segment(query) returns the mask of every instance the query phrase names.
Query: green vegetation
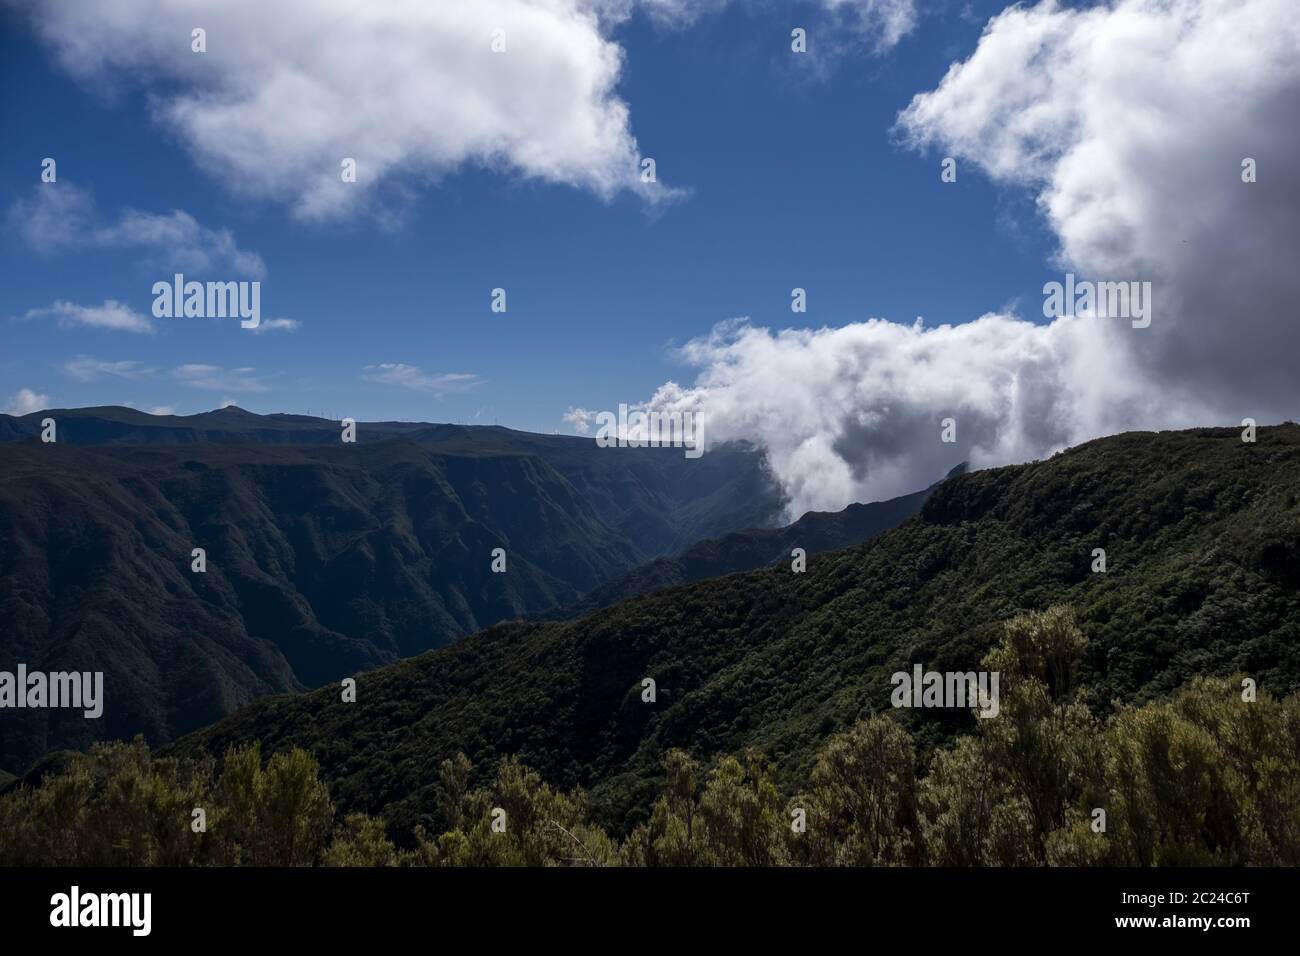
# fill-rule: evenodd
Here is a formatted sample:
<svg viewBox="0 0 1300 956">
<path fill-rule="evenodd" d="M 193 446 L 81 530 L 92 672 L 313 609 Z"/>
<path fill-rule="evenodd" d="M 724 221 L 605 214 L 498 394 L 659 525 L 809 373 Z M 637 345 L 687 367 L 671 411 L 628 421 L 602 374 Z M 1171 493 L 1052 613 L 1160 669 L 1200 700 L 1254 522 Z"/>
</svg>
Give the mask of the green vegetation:
<svg viewBox="0 0 1300 956">
<path fill-rule="evenodd" d="M 938 671 L 970 671 L 1002 639 L 1007 619 L 1067 603 L 1090 640 L 1069 677 L 1092 691 L 1084 703 L 1097 720 L 1109 720 L 1118 710 L 1167 698 L 1199 676 L 1248 675 L 1279 698 L 1300 690 L 1300 426 L 1260 429 L 1257 444 L 1243 444 L 1236 429 L 1127 434 L 1092 442 L 1037 463 L 971 473 L 943 482 L 918 515 L 858 546 L 811 557 L 805 574 L 793 574 L 788 564 L 657 591 L 571 621 L 498 625 L 446 648 L 358 675 L 357 702 L 342 704 L 337 683 L 303 695 L 269 697 L 174 745 L 174 753 L 199 758 L 259 739 L 270 753 L 300 747 L 315 755 L 337 805 L 345 811 L 384 817 L 398 836 L 446 826 L 433 812 L 440 763 L 463 751 L 475 767 L 474 784 L 485 786 L 502 758 L 515 757 L 565 793 L 583 788 L 593 821 L 621 838 L 648 824 L 669 779 L 664 763 L 672 750 L 684 750 L 705 766 L 748 750 L 764 755 L 766 771 L 782 794 L 805 787 L 827 738 L 890 711 L 890 674 L 919 664 Z M 924 772 L 934 752 L 977 728 L 973 717 L 952 711 L 910 710 L 889 715 L 910 736 Z M 1046 821 L 1058 810 L 1046 797 L 1030 800 L 1029 812 Z M 1108 572 L 1092 573 L 1092 550 L 1106 548 Z M 656 680 L 656 702 L 642 701 L 643 679 Z"/>
<path fill-rule="evenodd" d="M 140 732 L 155 745 L 217 720 L 261 695 L 298 691 L 441 646 L 498 621 L 560 608 L 616 575 L 703 537 L 765 522 L 779 507 L 755 453 L 724 447 L 693 463 L 675 449 L 628 449 L 614 453 L 573 437 L 531 435 L 500 428 L 362 422 L 357 445 L 342 445 L 337 423 L 297 416 L 258 416 L 236 409 L 183 418 L 150 416 L 124 409 L 52 411 L 60 427 L 57 444 L 24 436 L 45 414 L 0 421 L 0 670 L 39 661 L 44 670 L 103 671 L 110 705 L 101 721 L 45 710 L 9 711 L 0 722 L 0 766 L 19 772 L 52 748 L 84 749 L 97 739 L 130 739 Z M 508 552 L 508 574 L 491 573 L 494 548 Z M 206 574 L 191 571 L 193 548 L 206 549 Z"/>
<path fill-rule="evenodd" d="M 838 512 L 808 512 L 792 524 L 778 528 L 753 528 L 733 532 L 720 538 L 699 541 L 676 556 L 660 558 L 640 566 L 586 594 L 578 603 L 540 617 L 567 617 L 590 612 L 629 598 L 663 588 L 779 564 L 789 566 L 793 548 L 802 548 L 807 556 L 858 544 L 887 529 L 895 527 L 918 512 L 939 483 L 920 491 L 880 502 L 852 504 Z M 963 473 L 967 469 L 964 463 L 951 470 L 948 477 Z"/>
<path fill-rule="evenodd" d="M 212 763 L 155 757 L 140 738 L 132 743 L 95 744 L 88 755 L 76 755 L 34 787 L 18 784 L 0 799 L 0 864 L 17 865 L 173 866 L 203 864 L 300 865 L 318 861 L 330 834 L 333 811 L 325 785 L 319 780 L 315 761 L 302 750 L 276 755 L 264 764 L 258 744 L 228 752 L 221 775 L 214 778 Z M 201 808 L 205 816 L 201 831 L 193 811 Z"/>
<path fill-rule="evenodd" d="M 708 774 L 680 749 L 665 754 L 664 783 L 647 818 L 620 841 L 591 820 L 583 792 L 560 793 L 512 757 L 499 762 L 494 778 L 473 787 L 471 762 L 462 754 L 441 762 L 427 808 L 438 829 L 418 826 L 403 849 L 392 843 L 383 821 L 354 812 L 337 819 L 313 757 L 296 748 L 263 762 L 259 745 L 228 750 L 219 776 L 212 761 L 152 757 L 144 744 L 100 744 L 34 789 L 20 786 L 0 798 L 0 864 L 163 865 L 184 864 L 530 866 L 553 865 L 715 866 L 830 865 L 1300 865 L 1300 696 L 1244 698 L 1241 680 L 1198 678 L 1165 700 L 1118 708 L 1103 720 L 1091 711 L 1078 678 L 1088 645 L 1066 607 L 1013 619 L 982 666 L 1002 674 L 1001 713 L 923 759 L 909 733 L 891 716 L 877 715 L 830 737 L 819 750 L 808 780 L 795 792 L 783 795 L 761 754 L 721 757 Z M 206 808 L 207 832 L 191 831 L 193 807 Z"/>
</svg>

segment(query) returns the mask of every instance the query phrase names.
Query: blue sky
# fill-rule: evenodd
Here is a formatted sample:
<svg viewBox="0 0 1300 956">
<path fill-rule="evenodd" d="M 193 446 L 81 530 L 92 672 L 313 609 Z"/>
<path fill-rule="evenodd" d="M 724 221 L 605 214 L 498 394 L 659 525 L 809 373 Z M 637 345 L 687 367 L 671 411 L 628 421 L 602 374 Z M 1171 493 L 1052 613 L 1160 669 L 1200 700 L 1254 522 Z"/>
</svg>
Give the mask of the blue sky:
<svg viewBox="0 0 1300 956">
<path fill-rule="evenodd" d="M 659 209 L 626 192 L 606 201 L 586 189 L 465 162 L 435 180 L 417 171 L 389 186 L 404 220 L 397 227 L 365 212 L 311 222 L 295 216 L 282 203 L 241 196 L 197 162 L 191 149 L 149 110 L 154 88 L 129 82 L 107 97 L 103 86 L 70 76 L 17 11 L 0 11 L 0 208 L 13 211 L 40 189 L 80 188 L 92 195 L 99 220 L 113 222 L 128 208 L 159 215 L 182 209 L 209 230 L 229 230 L 240 248 L 262 258 L 262 316 L 297 320 L 297 331 L 254 335 L 225 320 L 163 319 L 154 334 L 136 334 L 26 315 L 60 301 L 92 306 L 114 299 L 147 316 L 153 281 L 171 277 L 155 251 L 109 243 L 42 252 L 24 241 L 11 216 L 3 245 L 0 400 L 27 388 L 60 407 L 126 403 L 193 414 L 230 400 L 258 412 L 309 410 L 366 419 L 498 422 L 534 431 L 570 430 L 562 417 L 568 407 L 604 408 L 645 399 L 669 379 L 689 386 L 697 374 L 673 349 L 732 316 L 771 328 L 837 326 L 879 315 L 901 322 L 960 323 L 1019 301 L 1032 320 L 1043 282 L 1060 274 L 1050 260 L 1056 244 L 1028 196 L 963 165 L 955 185 L 939 182 L 940 152 L 907 149 L 890 129 L 914 95 L 937 87 L 951 62 L 973 54 L 984 23 L 1002 4 L 930 4 L 893 50 L 873 52 L 862 44 L 829 57 L 799 57 L 789 51 L 790 25 L 807 22 L 816 53 L 818 9 L 733 5 L 682 28 L 664 27 L 639 14 L 608 31 L 626 56 L 615 94 L 629 106 L 631 131 L 665 183 L 687 194 Z M 414 365 L 428 378 L 455 372 L 478 377 L 476 386 L 445 392 L 365 380 L 362 369 L 387 363 Z M 85 356 L 132 372 L 76 377 L 66 366 Z M 40 161 L 57 158 L 59 183 L 39 185 Z M 790 289 L 808 289 L 808 314 L 790 313 Z M 507 289 L 508 313 L 489 312 L 490 289 Z M 224 370 L 182 379 L 167 370 L 200 365 Z"/>
</svg>

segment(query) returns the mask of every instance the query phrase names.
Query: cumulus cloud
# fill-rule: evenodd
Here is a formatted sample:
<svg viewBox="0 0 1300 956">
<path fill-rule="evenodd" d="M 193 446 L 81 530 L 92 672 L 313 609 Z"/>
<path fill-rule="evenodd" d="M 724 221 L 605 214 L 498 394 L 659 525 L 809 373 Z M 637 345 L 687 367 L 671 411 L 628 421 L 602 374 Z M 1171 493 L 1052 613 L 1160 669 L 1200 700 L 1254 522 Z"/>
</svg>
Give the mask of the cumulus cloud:
<svg viewBox="0 0 1300 956">
<path fill-rule="evenodd" d="M 416 391 L 428 392 L 439 397 L 447 393 L 462 392 L 481 384 L 482 380 L 477 375 L 462 373 L 426 374 L 417 367 L 401 363 L 382 363 L 366 366 L 363 370 L 362 377 L 365 381 L 396 386 Z"/>
<path fill-rule="evenodd" d="M 48 307 L 29 310 L 22 318 L 28 320 L 49 317 L 55 318 L 62 327 L 82 326 L 137 333 L 154 333 L 155 327 L 150 318 L 123 303 L 110 299 L 97 306 L 89 306 L 58 300 Z"/>
<path fill-rule="evenodd" d="M 479 0 L 464 3 L 399 0 L 359 5 L 351 0 L 232 0 L 207 6 L 199 17 L 191 6 L 162 0 L 63 0 L 59 3 L 6 0 L 25 10 L 65 71 L 98 90 L 138 84 L 149 92 L 154 118 L 184 144 L 198 164 L 236 194 L 279 202 L 287 198 L 296 214 L 307 219 L 332 218 L 355 210 L 385 182 L 402 197 L 420 180 L 435 179 L 468 164 L 497 168 L 517 176 L 586 189 L 605 199 L 626 191 L 656 205 L 683 194 L 670 186 L 642 182 L 629 107 L 617 94 L 625 52 L 608 34 L 638 8 L 658 22 L 683 27 L 726 7 L 729 0 Z M 893 47 L 916 23 L 915 0 L 812 0 L 807 6 L 832 19 L 822 38 L 829 45 L 842 24 L 879 50 Z M 191 51 L 191 30 L 206 29 L 206 53 Z M 356 160 L 357 182 L 342 182 L 341 162 Z M 493 34 L 503 31 L 505 52 L 493 52 Z"/>
<path fill-rule="evenodd" d="M 3 414 L 18 416 L 24 415 L 49 408 L 52 402 L 48 395 L 39 393 L 27 388 L 23 388 L 9 397 L 3 410 Z"/>
<path fill-rule="evenodd" d="M 789 516 L 916 490 L 965 457 L 978 467 L 1039 457 L 1089 438 L 1133 428 L 1166 428 L 1294 417 L 1300 394 L 1294 364 L 1300 273 L 1293 265 L 1300 238 L 1300 186 L 1292 172 L 1300 141 L 1293 110 L 1300 99 L 1300 26 L 1290 0 L 1121 0 L 1077 11 L 1051 2 L 1011 8 L 989 22 L 972 56 L 953 65 L 934 90 L 917 96 L 899 117 L 898 134 L 914 148 L 937 148 L 979 168 L 998 183 L 1031 190 L 1059 242 L 1055 265 L 1095 280 L 1152 282 L 1153 324 L 1138 330 L 1123 320 L 986 315 L 966 324 L 933 328 L 874 320 L 834 329 L 770 331 L 732 322 L 685 346 L 681 355 L 701 370 L 690 388 L 667 383 L 649 404 L 702 413 L 710 442 L 741 438 L 760 443 L 789 497 Z M 1243 184 L 1240 164 L 1246 156 L 1258 162 L 1259 182 Z M 940 442 L 944 417 L 957 424 L 957 443 Z"/>
<path fill-rule="evenodd" d="M 952 67 L 936 90 L 917 96 L 899 118 L 899 131 L 912 143 L 972 162 L 998 182 L 1030 189 L 1059 240 L 1059 264 L 1092 279 L 1152 281 L 1156 315 L 1136 358 L 1157 387 L 1188 382 L 1235 420 L 1253 411 L 1260 419 L 1295 409 L 1296 392 L 1292 353 L 1300 275 L 1293 265 L 1300 243 L 1300 182 L 1293 173 L 1300 137 L 1294 115 L 1300 100 L 1300 19 L 1291 0 L 1123 0 L 1077 11 L 1049 1 L 1034 7 L 1012 7 L 989 23 L 974 55 Z M 1249 157 L 1257 162 L 1258 183 L 1242 183 L 1242 161 Z"/>
<path fill-rule="evenodd" d="M 669 189 L 640 181 L 637 148 L 626 105 L 615 93 L 624 57 L 620 47 L 602 35 L 599 20 L 586 0 L 477 0 L 472 4 L 401 0 L 361 5 L 350 0 L 228 0 L 197 13 L 188 5 L 154 0 L 68 0 L 54 5 L 15 0 L 26 9 L 65 70 L 89 84 L 113 83 L 128 77 L 149 89 L 156 119 L 181 140 L 202 167 L 236 193 L 275 200 L 289 198 L 297 215 L 319 219 L 345 213 L 378 182 L 440 176 L 467 163 L 498 167 L 523 177 L 585 188 L 606 199 L 626 189 L 654 202 L 669 197 Z M 347 157 L 357 162 L 357 183 L 343 183 L 340 164 Z M 205 28 L 207 53 L 191 52 L 191 29 Z M 504 31 L 505 52 L 492 51 L 495 30 Z"/>
<path fill-rule="evenodd" d="M 141 250 L 147 264 L 154 268 L 198 274 L 228 274 L 263 279 L 267 268 L 258 253 L 240 248 L 230 230 L 205 227 L 183 209 L 164 213 L 151 213 L 127 208 L 114 220 L 106 220 L 100 213 L 90 192 L 71 183 L 41 183 L 11 207 L 8 224 L 31 248 L 46 254 L 81 248 L 102 249 L 124 248 Z"/>
<path fill-rule="evenodd" d="M 968 323 L 928 328 L 875 319 L 838 328 L 772 331 L 732 321 L 682 348 L 682 357 L 703 369 L 692 388 L 667 382 L 648 403 L 664 411 L 696 411 L 710 443 L 749 439 L 765 449 L 772 472 L 788 496 L 791 519 L 809 510 L 837 510 L 854 501 L 879 500 L 919 489 L 965 459 L 977 467 L 1023 460 L 1156 417 L 1171 425 L 1189 426 L 1203 421 L 1204 409 L 1173 396 L 1154 395 L 1139 375 L 1123 339 L 1145 331 L 1108 321 L 1071 316 L 1043 326 L 1008 315 L 988 314 Z M 956 422 L 955 443 L 941 441 L 944 419 Z"/>
<path fill-rule="evenodd" d="M 591 425 L 597 416 L 598 412 L 579 407 L 570 407 L 562 417 L 563 421 L 571 425 L 577 434 L 585 435 L 590 432 Z"/>
</svg>

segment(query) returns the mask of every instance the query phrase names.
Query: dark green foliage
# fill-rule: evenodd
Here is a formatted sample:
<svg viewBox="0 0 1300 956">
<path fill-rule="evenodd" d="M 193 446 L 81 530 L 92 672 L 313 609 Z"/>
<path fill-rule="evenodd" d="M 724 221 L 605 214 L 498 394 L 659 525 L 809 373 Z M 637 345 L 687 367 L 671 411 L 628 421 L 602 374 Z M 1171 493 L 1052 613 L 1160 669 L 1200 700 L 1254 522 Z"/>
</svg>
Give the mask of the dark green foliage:
<svg viewBox="0 0 1300 956">
<path fill-rule="evenodd" d="M 894 721 L 877 716 L 831 738 L 822 750 L 812 774 L 810 795 L 795 804 L 806 808 L 808 819 L 804 858 L 814 865 L 903 865 L 919 863 L 921 857 L 916 800 L 915 754 L 909 735 Z"/>
<path fill-rule="evenodd" d="M 721 757 L 706 776 L 693 758 L 678 749 L 664 755 L 664 782 L 647 818 L 619 842 L 591 820 L 583 791 L 558 792 L 515 758 L 502 759 L 486 784 L 471 788 L 472 767 L 463 754 L 442 762 L 427 802 L 439 825 L 415 827 L 411 849 L 397 849 L 380 819 L 349 813 L 330 830 L 333 809 L 311 758 L 299 749 L 275 756 L 264 769 L 258 745 L 227 752 L 221 777 L 213 784 L 212 763 L 151 757 L 143 743 L 100 745 L 33 789 L 21 786 L 0 798 L 0 864 L 47 863 L 154 865 L 202 863 L 480 866 L 1085 865 L 1300 865 L 1300 695 L 1245 694 L 1241 678 L 1199 678 L 1167 699 L 1120 708 L 1103 721 L 1089 711 L 1082 688 L 1063 680 L 1087 650 L 1070 610 L 1055 606 L 1044 613 L 1016 617 L 983 663 L 1006 678 L 999 713 L 930 755 L 928 772 L 918 779 L 919 754 L 912 738 L 891 716 L 872 716 L 824 742 L 802 792 L 786 800 L 758 753 Z M 209 807 L 209 832 L 186 832 L 190 806 Z"/>
<path fill-rule="evenodd" d="M 378 867 L 398 865 L 401 858 L 392 842 L 388 840 L 383 821 L 360 814 L 348 814 L 336 831 L 332 841 L 323 858 L 323 865 L 334 866 Z"/>
<path fill-rule="evenodd" d="M 1053 710 L 1058 694 L 1104 721 L 1114 709 L 1164 697 L 1199 675 L 1248 674 L 1276 696 L 1300 689 L 1300 591 L 1276 557 L 1300 539 L 1300 426 L 1260 429 L 1258 444 L 1242 444 L 1237 430 L 1126 434 L 1090 443 L 1041 462 L 962 475 L 940 484 L 917 517 L 856 547 L 814 556 L 806 574 L 792 574 L 788 565 L 658 591 L 565 623 L 499 625 L 445 649 L 361 675 L 357 704 L 341 704 L 338 687 L 264 700 L 176 745 L 178 754 L 221 753 L 228 745 L 258 739 L 274 751 L 298 745 L 317 755 L 334 797 L 345 810 L 385 816 L 397 836 L 442 825 L 430 816 L 439 763 L 463 751 L 481 769 L 514 755 L 556 788 L 584 788 L 596 821 L 620 835 L 650 821 L 670 750 L 685 750 L 706 766 L 749 749 L 767 758 L 767 772 L 782 792 L 795 793 L 807 784 L 825 738 L 889 709 L 890 675 L 918 663 L 940 671 L 971 671 L 1004 635 L 1005 622 L 1020 613 L 1068 603 L 1090 643 L 1064 668 L 1057 649 L 1024 664 L 1042 689 L 1027 686 L 1023 714 L 1053 713 L 1049 723 L 1030 722 L 997 746 L 1027 745 L 1017 753 L 1015 801 L 962 813 L 979 828 L 953 837 L 970 854 L 1006 862 L 1023 852 L 1041 858 L 1065 811 L 1059 786 L 1091 758 L 1058 750 L 1084 712 Z M 967 713 L 915 710 L 893 715 L 916 742 L 921 771 L 935 747 L 976 726 Z M 913 851 L 868 837 L 863 852 L 901 863 Z M 945 756 L 944 775 L 974 773 L 968 749 Z M 1028 818 L 1036 840 L 1026 847 L 1002 838 Z M 1093 547 L 1107 549 L 1108 573 L 1091 573 Z M 641 681 L 657 680 L 658 702 L 642 703 Z"/>
<path fill-rule="evenodd" d="M 194 761 L 154 756 L 139 737 L 135 742 L 96 744 L 87 755 L 75 755 L 33 788 L 21 783 L 0 796 L 0 865 L 163 866 L 212 864 L 303 865 L 318 863 L 335 814 L 313 757 L 300 750 L 276 754 L 264 767 L 258 744 L 228 751 L 218 776 L 214 760 Z"/>
<path fill-rule="evenodd" d="M 462 790 L 468 764 L 460 754 L 455 760 L 445 762 L 440 775 L 444 785 L 451 781 L 450 789 L 440 788 L 437 804 L 452 808 L 456 825 L 433 840 L 423 828 L 417 828 L 414 861 L 428 865 L 472 866 L 610 865 L 619 861 L 617 845 L 605 833 L 587 822 L 584 795 L 579 791 L 563 795 L 542 782 L 539 775 L 511 758 L 501 761 L 496 777 L 487 786 L 473 791 Z"/>
<path fill-rule="evenodd" d="M 809 512 L 786 527 L 747 529 L 697 543 L 674 557 L 655 559 L 588 593 L 578 604 L 542 617 L 566 617 L 589 612 L 657 589 L 775 565 L 790 566 L 792 549 L 800 548 L 809 555 L 851 546 L 900 524 L 918 512 L 938 484 L 924 490 L 881 502 L 852 504 L 838 512 Z M 948 477 L 966 472 L 965 464 L 953 468 Z"/>
<path fill-rule="evenodd" d="M 296 416 L 255 416 L 235 408 L 188 418 L 154 417 L 120 408 L 49 412 L 7 422 L 36 429 L 47 413 L 59 421 L 59 442 L 0 441 L 0 666 L 105 672 L 106 709 L 99 721 L 71 711 L 9 710 L 0 722 L 0 766 L 19 772 L 48 750 L 143 734 L 155 744 L 216 720 L 261 695 L 304 689 L 436 647 L 496 622 L 560 607 L 619 573 L 701 537 L 767 521 L 779 507 L 755 453 L 726 446 L 693 463 L 678 449 L 598 449 L 593 441 L 499 429 L 361 422 L 356 445 L 342 445 L 337 423 Z M 491 573 L 492 550 L 506 550 L 508 573 Z M 206 549 L 207 573 L 191 572 L 193 548 Z"/>
</svg>

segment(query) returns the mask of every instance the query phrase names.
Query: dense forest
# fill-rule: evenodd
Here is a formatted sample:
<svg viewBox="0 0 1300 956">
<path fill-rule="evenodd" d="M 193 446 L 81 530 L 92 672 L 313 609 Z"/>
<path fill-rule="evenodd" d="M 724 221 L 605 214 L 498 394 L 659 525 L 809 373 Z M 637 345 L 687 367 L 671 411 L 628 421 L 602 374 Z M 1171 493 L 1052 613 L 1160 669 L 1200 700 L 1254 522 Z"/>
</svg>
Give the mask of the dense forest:
<svg viewBox="0 0 1300 956">
<path fill-rule="evenodd" d="M 852 504 L 837 512 L 808 512 L 790 525 L 778 528 L 752 528 L 733 532 L 721 537 L 697 542 L 675 556 L 654 559 L 589 592 L 577 603 L 536 617 L 564 618 L 588 612 L 658 589 L 789 562 L 793 549 L 798 548 L 808 555 L 853 546 L 916 515 L 941 481 L 925 489 L 881 502 Z M 952 468 L 947 477 L 965 473 L 965 463 Z"/>
<path fill-rule="evenodd" d="M 1001 638 L 1007 619 L 1068 603 L 1089 640 L 1077 667 L 1099 720 L 1119 707 L 1165 699 L 1198 676 L 1248 675 L 1278 697 L 1300 689 L 1300 426 L 1260 429 L 1257 444 L 1243 443 L 1238 429 L 1125 434 L 1088 443 L 1039 462 L 955 476 L 934 490 L 917 516 L 854 547 L 811 556 L 804 574 L 784 565 L 659 590 L 566 622 L 503 623 L 442 649 L 357 675 L 356 701 L 344 702 L 337 682 L 309 693 L 268 697 L 175 744 L 172 754 L 199 759 L 259 740 L 268 754 L 301 748 L 313 754 L 339 808 L 385 818 L 398 835 L 439 825 L 426 817 L 440 787 L 438 766 L 464 752 L 479 783 L 503 758 L 514 757 L 560 790 L 584 789 L 593 820 L 620 837 L 647 823 L 667 780 L 664 761 L 677 749 L 706 764 L 750 750 L 763 755 L 781 792 L 792 793 L 809 777 L 825 740 L 890 709 L 890 675 L 918 664 L 939 671 L 969 672 Z M 925 758 L 975 725 L 964 711 L 917 709 L 890 713 Z M 1106 550 L 1106 571 L 1093 570 L 1098 547 Z M 646 679 L 656 682 L 656 700 L 644 700 Z"/>
<path fill-rule="evenodd" d="M 0 788 L 0 859 L 6 862 L 823 864 L 1296 863 L 1300 821 L 1300 426 L 1261 429 L 1254 444 L 1229 429 L 1115 435 L 1033 463 L 954 476 L 931 491 L 917 515 L 857 546 L 810 556 L 805 572 L 785 564 L 654 591 L 568 621 L 502 623 L 437 650 L 355 675 L 355 700 L 339 684 L 269 697 L 159 750 L 140 740 L 49 754 Z M 965 710 L 891 709 L 890 674 L 919 665 L 938 671 L 996 670 L 1003 676 L 1000 716 L 980 721 Z"/>
<path fill-rule="evenodd" d="M 463 753 L 442 762 L 422 824 L 398 843 L 382 818 L 337 811 L 311 754 L 295 748 L 264 759 L 258 743 L 229 749 L 221 760 L 154 756 L 143 742 L 102 744 L 72 757 L 33 787 L 17 786 L 0 799 L 0 864 L 436 866 L 909 865 L 1171 865 L 1300 864 L 1300 697 L 1253 693 L 1246 678 L 1198 678 L 1163 700 L 1117 707 L 1103 720 L 1089 707 L 1089 691 L 1079 683 L 1089 644 L 1067 607 L 1012 618 L 981 666 L 1002 675 L 1001 713 L 922 759 L 913 737 L 890 715 L 876 715 L 828 738 L 799 789 L 783 792 L 760 753 L 726 755 L 707 768 L 679 749 L 664 756 L 664 781 L 648 819 L 620 839 L 592 820 L 582 791 L 561 792 L 515 758 L 503 759 L 483 784 L 471 786 L 472 766 Z"/>
<path fill-rule="evenodd" d="M 495 623 L 565 607 L 609 579 L 693 542 L 775 519 L 781 503 L 755 451 L 723 446 L 692 463 L 677 449 L 633 448 L 611 453 L 580 437 L 525 434 L 504 428 L 381 422 L 358 422 L 355 445 L 341 443 L 339 423 L 302 416 L 256 415 L 234 408 L 193 416 L 153 416 L 127 409 L 97 408 L 0 417 L 0 625 L 0 660 L 47 670 L 103 671 L 113 703 L 100 721 L 44 709 L 10 712 L 0 724 L 0 770 L 19 773 L 48 751 L 143 734 L 156 745 L 219 719 L 261 695 L 298 691 L 441 646 Z M 58 442 L 46 444 L 34 436 L 47 415 L 58 421 Z M 492 571 L 496 548 L 507 558 L 504 574 Z M 202 571 L 195 571 L 195 548 L 203 550 Z"/>
</svg>

